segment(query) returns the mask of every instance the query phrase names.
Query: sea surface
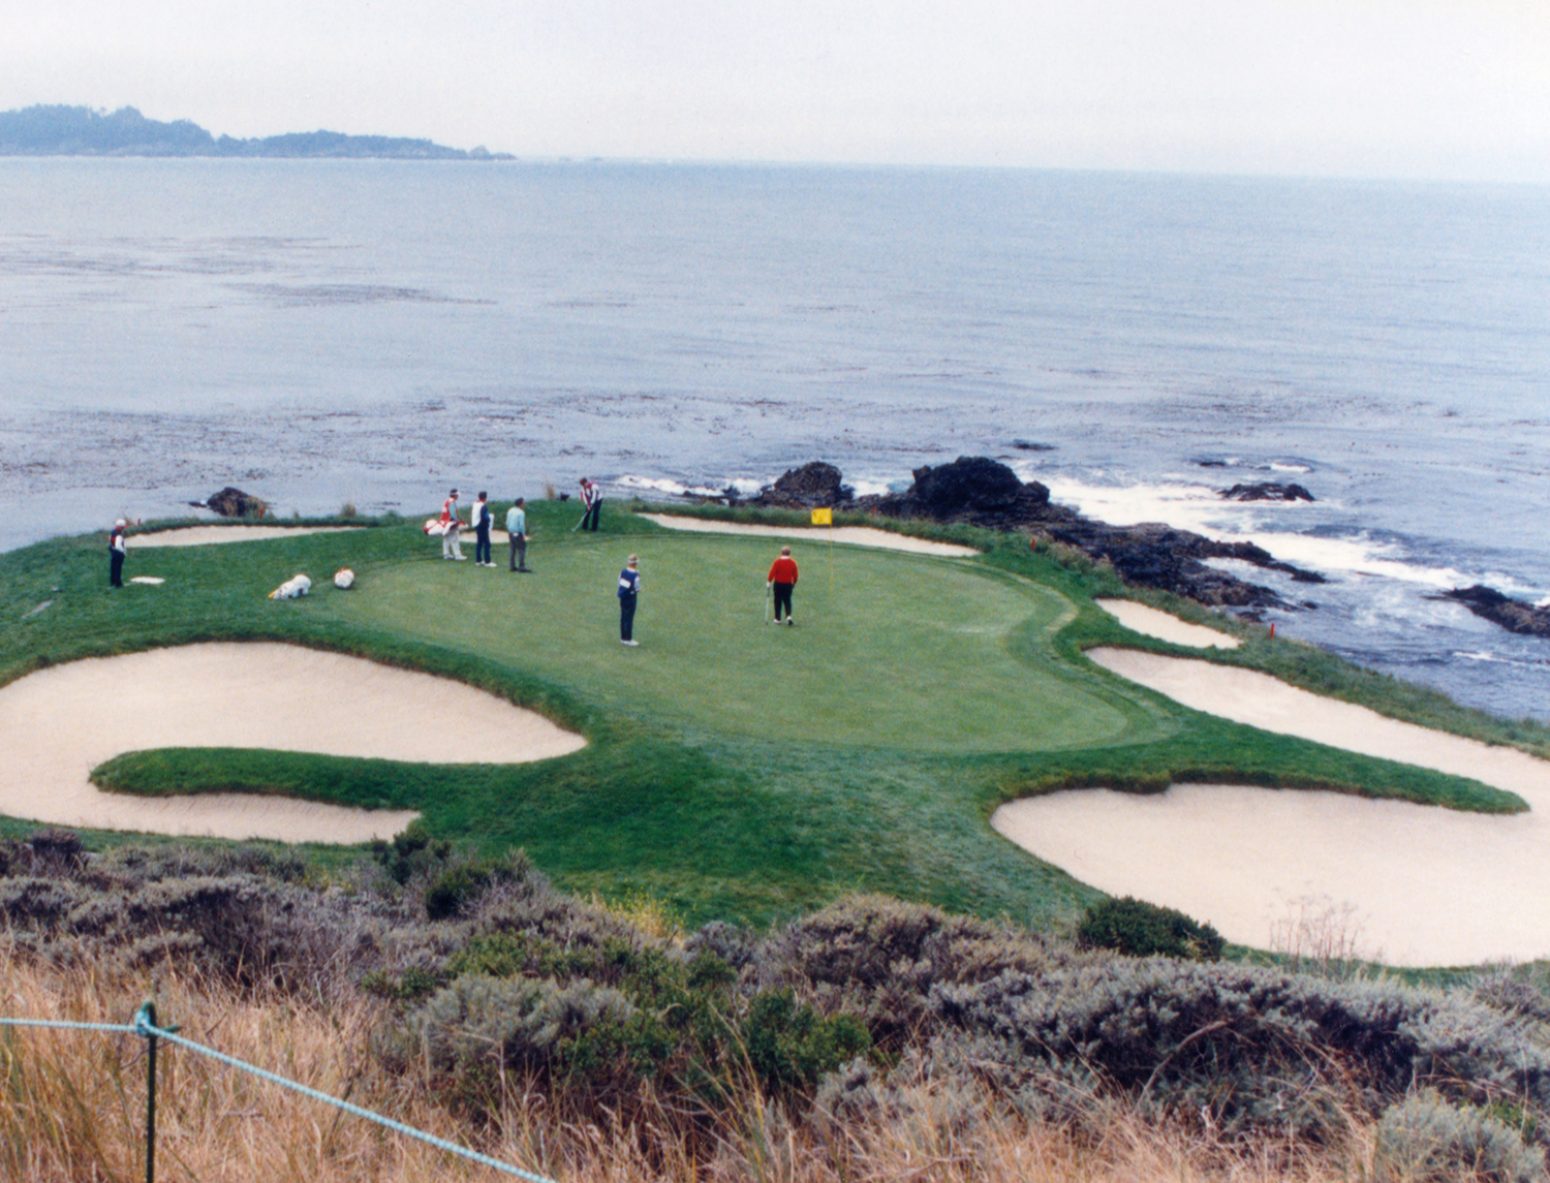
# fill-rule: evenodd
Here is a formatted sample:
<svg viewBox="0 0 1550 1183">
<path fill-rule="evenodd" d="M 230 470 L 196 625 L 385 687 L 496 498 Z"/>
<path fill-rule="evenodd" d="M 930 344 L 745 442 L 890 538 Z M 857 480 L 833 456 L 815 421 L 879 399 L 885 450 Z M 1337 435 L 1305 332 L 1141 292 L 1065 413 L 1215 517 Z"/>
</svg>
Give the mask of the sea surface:
<svg viewBox="0 0 1550 1183">
<path fill-rule="evenodd" d="M 1166 521 L 1225 538 L 1247 538 L 1332 580 L 1317 588 L 1249 574 L 1317 607 L 1274 616 L 1280 630 L 1500 714 L 1550 719 L 1550 641 L 1515 637 L 1432 595 L 1477 580 L 1537 603 L 1550 591 L 1550 188 L 1005 171 L 569 163 L 0 159 L 0 547 L 173 514 L 229 482 L 270 499 L 281 512 L 435 511 L 448 486 L 535 497 L 594 475 L 615 494 L 756 486 L 811 458 L 833 461 L 862 492 L 909 481 L 912 468 L 972 453 L 998 456 L 1085 512 L 1113 521 Z M 1224 504 L 1217 490 L 1247 480 L 1296 480 L 1315 494 L 1314 504 Z"/>
</svg>

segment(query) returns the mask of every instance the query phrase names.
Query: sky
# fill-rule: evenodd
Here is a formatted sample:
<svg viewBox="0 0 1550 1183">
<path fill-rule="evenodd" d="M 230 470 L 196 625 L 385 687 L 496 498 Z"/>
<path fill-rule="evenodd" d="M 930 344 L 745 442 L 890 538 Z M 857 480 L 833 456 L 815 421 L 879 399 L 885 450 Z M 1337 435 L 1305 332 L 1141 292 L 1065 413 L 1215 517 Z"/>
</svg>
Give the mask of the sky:
<svg viewBox="0 0 1550 1183">
<path fill-rule="evenodd" d="M 154 119 L 188 118 L 219 134 L 249 136 L 311 130 L 414 136 L 530 157 L 604 157 L 1003 166 L 1550 182 L 1550 0 L 628 0 L 246 0 L 10 0 L 0 43 L 0 110 L 40 103 L 137 108 Z"/>
</svg>

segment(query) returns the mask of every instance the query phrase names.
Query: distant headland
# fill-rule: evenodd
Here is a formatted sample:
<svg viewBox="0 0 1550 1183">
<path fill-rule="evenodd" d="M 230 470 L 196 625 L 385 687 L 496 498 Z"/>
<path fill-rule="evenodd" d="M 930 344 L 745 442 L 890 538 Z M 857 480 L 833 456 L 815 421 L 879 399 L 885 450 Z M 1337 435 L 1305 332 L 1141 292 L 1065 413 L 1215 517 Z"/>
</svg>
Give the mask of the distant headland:
<svg viewBox="0 0 1550 1183">
<path fill-rule="evenodd" d="M 514 157 L 479 147 L 464 151 L 423 139 L 345 134 L 326 130 L 242 139 L 215 135 L 189 120 L 166 122 L 146 118 L 134 106 L 108 112 L 78 106 L 38 105 L 0 113 L 0 156 L 100 156 L 282 158 L 372 158 L 426 160 L 510 160 Z"/>
</svg>

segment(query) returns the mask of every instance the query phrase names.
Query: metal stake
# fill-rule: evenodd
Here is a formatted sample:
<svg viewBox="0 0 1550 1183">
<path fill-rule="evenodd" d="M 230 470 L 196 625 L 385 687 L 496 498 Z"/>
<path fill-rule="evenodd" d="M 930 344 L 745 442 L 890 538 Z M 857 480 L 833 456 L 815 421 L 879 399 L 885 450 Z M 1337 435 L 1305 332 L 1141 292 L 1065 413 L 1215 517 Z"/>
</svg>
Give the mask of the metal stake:
<svg viewBox="0 0 1550 1183">
<path fill-rule="evenodd" d="M 155 1183 L 155 1161 L 157 1066 L 158 1037 L 155 1033 L 156 1017 L 154 1003 L 147 1001 L 141 1011 L 146 1026 L 145 1037 L 147 1041 L 147 1106 L 145 1152 L 145 1183 Z"/>
</svg>

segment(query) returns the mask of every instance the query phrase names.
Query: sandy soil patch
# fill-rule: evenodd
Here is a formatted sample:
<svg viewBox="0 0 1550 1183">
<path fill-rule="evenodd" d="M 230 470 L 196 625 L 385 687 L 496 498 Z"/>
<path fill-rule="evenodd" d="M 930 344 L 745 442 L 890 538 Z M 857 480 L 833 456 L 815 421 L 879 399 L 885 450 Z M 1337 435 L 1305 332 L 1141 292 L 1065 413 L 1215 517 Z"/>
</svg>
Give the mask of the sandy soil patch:
<svg viewBox="0 0 1550 1183">
<path fill-rule="evenodd" d="M 640 514 L 643 518 L 670 529 L 707 533 L 730 534 L 796 539 L 817 543 L 832 541 L 837 543 L 948 557 L 967 557 L 982 553 L 971 547 L 916 538 L 869 527 L 782 527 L 729 522 L 664 514 Z"/>
<path fill-rule="evenodd" d="M 417 816 L 414 812 L 360 810 L 273 796 L 222 793 L 170 798 L 146 798 L 100 792 L 88 779 L 91 768 L 122 752 L 170 747 L 250 747 L 436 763 L 517 763 L 563 755 L 580 749 L 585 741 L 544 718 L 461 683 L 338 654 L 268 643 L 195 645 L 71 663 L 29 675 L 0 689 L 0 813 L 59 825 L 223 838 L 348 843 L 391 837 Z"/>
<path fill-rule="evenodd" d="M 147 548 L 181 547 L 266 540 L 310 534 L 348 532 L 367 528 L 356 526 L 289 526 L 267 525 L 208 525 L 204 526 L 178 527 L 129 535 L 129 545 L 132 549 Z"/>
<path fill-rule="evenodd" d="M 1241 639 L 1208 627 L 1190 623 L 1168 613 L 1133 601 L 1109 598 L 1098 598 L 1094 602 L 1128 628 L 1137 633 L 1175 644 L 1200 648 L 1215 648 L 1234 649 L 1240 647 Z"/>
<path fill-rule="evenodd" d="M 1526 959 L 1550 955 L 1550 764 L 1522 753 L 1398 722 L 1361 707 L 1319 697 L 1256 672 L 1117 648 L 1089 653 L 1102 665 L 1194 708 L 1269 730 L 1481 780 L 1524 797 L 1532 809 L 1527 815 L 1483 815 L 1333 794 L 1213 785 L 1174 786 L 1162 795 L 1140 796 L 1100 790 L 1074 791 L 1004 805 L 991 820 L 1000 832 L 1040 857 L 1113 894 L 1128 894 L 1180 908 L 1217 926 L 1229 939 L 1261 947 L 1310 946 L 1333 937 L 1353 937 L 1361 953 L 1400 965 L 1465 964 L 1497 959 Z"/>
</svg>

